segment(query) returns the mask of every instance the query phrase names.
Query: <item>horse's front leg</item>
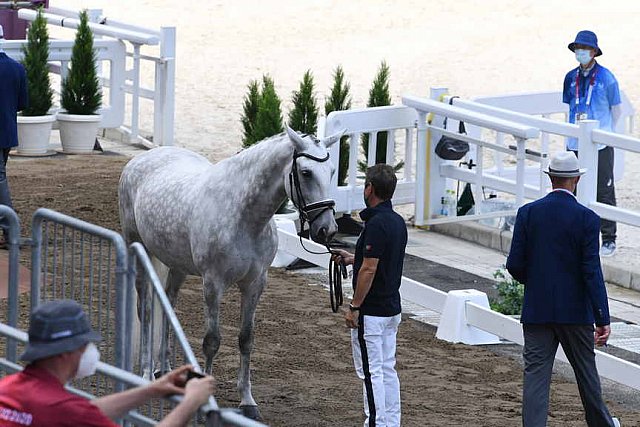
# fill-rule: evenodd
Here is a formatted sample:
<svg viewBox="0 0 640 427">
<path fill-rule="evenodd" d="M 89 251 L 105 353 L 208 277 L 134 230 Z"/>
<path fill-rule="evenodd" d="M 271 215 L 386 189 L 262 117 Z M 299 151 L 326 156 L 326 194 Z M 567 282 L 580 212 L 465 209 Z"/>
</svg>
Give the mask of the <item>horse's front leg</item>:
<svg viewBox="0 0 640 427">
<path fill-rule="evenodd" d="M 250 367 L 250 360 L 254 339 L 254 320 L 256 308 L 267 281 L 267 274 L 265 270 L 247 286 L 240 284 L 241 294 L 241 324 L 239 336 L 240 362 L 240 367 L 237 386 L 241 397 L 240 407 L 244 415 L 253 419 L 261 419 L 257 404 L 253 398 L 251 390 Z"/>
<path fill-rule="evenodd" d="M 206 304 L 206 319 L 207 317 L 206 332 L 203 341 L 203 352 L 205 356 L 205 372 L 212 375 L 212 368 L 213 360 L 219 349 L 221 340 L 219 328 L 219 317 L 220 305 L 225 286 L 224 281 L 210 274 L 203 277 L 203 285 L 204 297 Z"/>
</svg>

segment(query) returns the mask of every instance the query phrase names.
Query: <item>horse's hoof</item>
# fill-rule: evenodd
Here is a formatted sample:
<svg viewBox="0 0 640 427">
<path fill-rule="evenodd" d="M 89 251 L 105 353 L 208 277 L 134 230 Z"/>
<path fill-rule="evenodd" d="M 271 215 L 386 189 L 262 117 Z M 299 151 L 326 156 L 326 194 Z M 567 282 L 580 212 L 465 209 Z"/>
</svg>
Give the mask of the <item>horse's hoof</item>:
<svg viewBox="0 0 640 427">
<path fill-rule="evenodd" d="M 262 421 L 262 418 L 257 406 L 251 405 L 241 405 L 240 408 L 242 412 L 243 415 L 248 418 L 258 421 Z"/>
</svg>

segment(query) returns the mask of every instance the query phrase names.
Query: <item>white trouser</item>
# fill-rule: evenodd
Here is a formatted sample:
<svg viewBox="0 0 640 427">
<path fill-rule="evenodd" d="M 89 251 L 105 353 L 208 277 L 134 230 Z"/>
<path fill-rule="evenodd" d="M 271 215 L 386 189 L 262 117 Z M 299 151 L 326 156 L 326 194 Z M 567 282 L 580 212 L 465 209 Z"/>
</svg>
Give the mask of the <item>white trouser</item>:
<svg viewBox="0 0 640 427">
<path fill-rule="evenodd" d="M 360 316 L 359 329 L 351 329 L 353 359 L 357 375 L 363 382 L 364 397 L 365 427 L 391 427 L 400 426 L 401 411 L 399 378 L 395 369 L 396 359 L 396 338 L 398 326 L 401 320 L 401 313 L 392 317 Z"/>
</svg>

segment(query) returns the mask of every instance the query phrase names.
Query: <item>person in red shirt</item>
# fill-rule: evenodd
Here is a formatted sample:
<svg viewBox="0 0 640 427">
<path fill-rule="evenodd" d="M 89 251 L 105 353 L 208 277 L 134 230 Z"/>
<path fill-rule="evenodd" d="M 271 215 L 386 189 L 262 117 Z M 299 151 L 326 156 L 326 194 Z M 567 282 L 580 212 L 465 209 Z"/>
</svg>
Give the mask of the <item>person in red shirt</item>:
<svg viewBox="0 0 640 427">
<path fill-rule="evenodd" d="M 188 365 L 180 367 L 149 384 L 89 401 L 66 390 L 64 386 L 70 379 L 87 377 L 94 373 L 99 359 L 99 353 L 95 344 L 101 340 L 100 335 L 92 330 L 87 317 L 79 304 L 70 300 L 58 300 L 41 304 L 32 312 L 29 330 L 29 342 L 25 351 L 20 358 L 29 363 L 22 372 L 10 375 L 0 380 L 0 426 L 15 427 L 19 426 L 48 427 L 78 426 L 105 427 L 117 426 L 113 420 L 120 418 L 128 412 L 153 398 L 160 398 L 175 394 L 184 394 L 183 401 L 157 426 L 173 426 L 186 424 L 200 407 L 216 389 L 214 377 L 207 376 L 186 381 L 187 373 L 193 368 Z"/>
</svg>

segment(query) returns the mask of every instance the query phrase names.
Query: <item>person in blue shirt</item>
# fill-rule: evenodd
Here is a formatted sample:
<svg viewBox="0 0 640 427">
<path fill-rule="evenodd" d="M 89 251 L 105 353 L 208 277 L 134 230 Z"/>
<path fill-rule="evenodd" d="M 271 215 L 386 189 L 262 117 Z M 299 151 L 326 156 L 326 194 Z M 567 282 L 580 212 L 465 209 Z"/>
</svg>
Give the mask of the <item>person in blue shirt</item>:
<svg viewBox="0 0 640 427">
<path fill-rule="evenodd" d="M 365 178 L 364 197 L 367 207 L 360 214 L 365 224 L 356 244 L 355 255 L 339 249 L 333 260 L 341 258 L 345 264 L 353 264 L 353 281 L 354 295 L 345 316 L 346 324 L 351 330 L 353 360 L 358 377 L 363 381 L 364 397 L 365 426 L 400 427 L 401 421 L 400 385 L 396 369 L 396 337 L 401 318 L 401 307 L 400 288 L 407 237 L 407 229 L 403 218 L 393 210 L 391 201 L 397 181 L 393 167 L 385 164 L 377 164 L 367 169 Z"/>
<path fill-rule="evenodd" d="M 598 63 L 595 58 L 602 55 L 602 51 L 598 46 L 597 35 L 591 31 L 586 30 L 578 32 L 574 41 L 567 46 L 573 52 L 580 65 L 567 73 L 564 79 L 563 102 L 569 105 L 569 123 L 576 123 L 580 120 L 599 120 L 599 129 L 614 132 L 621 113 L 620 107 L 621 101 L 618 83 L 614 75 L 609 70 Z M 597 201 L 605 204 L 616 206 L 616 201 L 613 172 L 614 168 L 614 147 L 599 145 L 598 166 Z M 600 249 L 600 256 L 612 256 L 616 249 L 616 222 L 602 219 L 601 223 L 602 245 Z M 567 138 L 567 149 L 578 155 L 578 143 L 576 138 Z"/>
<path fill-rule="evenodd" d="M 17 127 L 17 112 L 27 107 L 28 98 L 27 93 L 26 73 L 24 67 L 19 63 L 8 57 L 2 49 L 2 44 L 4 40 L 2 27 L 0 24 L 0 204 L 12 207 L 11 198 L 6 173 L 6 165 L 11 147 L 18 146 Z M 0 226 L 4 240 L 0 245 L 8 241 L 8 225 L 5 220 L 0 220 Z"/>
</svg>

